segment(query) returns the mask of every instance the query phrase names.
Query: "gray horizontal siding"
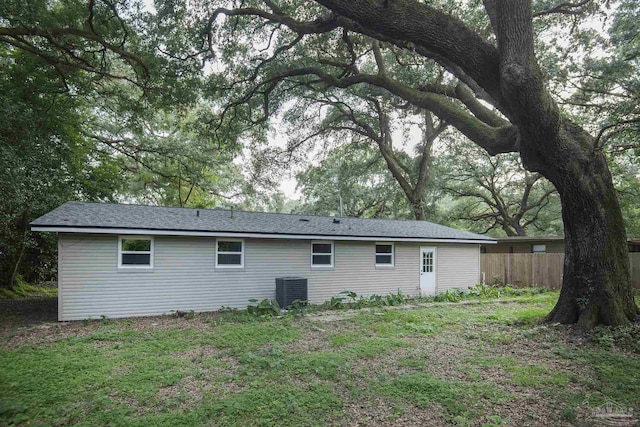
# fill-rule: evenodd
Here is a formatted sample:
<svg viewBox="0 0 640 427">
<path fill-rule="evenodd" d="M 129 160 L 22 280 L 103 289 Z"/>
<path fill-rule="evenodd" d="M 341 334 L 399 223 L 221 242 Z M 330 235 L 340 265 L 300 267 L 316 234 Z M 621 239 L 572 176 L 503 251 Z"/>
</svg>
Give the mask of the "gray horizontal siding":
<svg viewBox="0 0 640 427">
<path fill-rule="evenodd" d="M 437 259 L 437 292 L 442 293 L 449 289 L 466 289 L 478 283 L 479 281 L 480 256 L 479 245 L 455 245 L 438 246 Z"/>
<path fill-rule="evenodd" d="M 319 270 L 310 268 L 310 241 L 301 241 L 266 239 L 245 239 L 245 266 L 242 270 L 215 269 L 215 240 L 211 238 L 155 236 L 154 269 L 134 271 L 117 269 L 117 235 L 103 235 L 60 234 L 60 274 L 61 320 L 74 320 L 100 316 L 121 317 L 161 314 L 176 310 L 208 311 L 226 307 L 246 308 L 249 299 L 275 298 L 275 278 L 283 276 L 301 276 L 309 279 L 309 300 L 314 303 L 320 303 L 345 290 L 351 290 L 360 295 L 385 294 L 399 290 L 406 294 L 415 295 L 419 290 L 419 243 L 396 243 L 395 268 L 374 268 L 375 246 L 373 242 L 335 242 L 334 268 Z M 473 284 L 477 279 L 477 245 L 456 245 L 457 249 L 472 246 L 476 251 L 465 251 L 465 256 L 454 255 L 455 270 L 460 271 L 460 263 L 475 263 L 474 278 L 468 281 Z M 457 254 L 456 250 L 441 253 L 446 246 L 439 247 L 439 267 L 443 257 Z M 443 276 L 443 285 L 449 286 L 450 277 Z"/>
</svg>

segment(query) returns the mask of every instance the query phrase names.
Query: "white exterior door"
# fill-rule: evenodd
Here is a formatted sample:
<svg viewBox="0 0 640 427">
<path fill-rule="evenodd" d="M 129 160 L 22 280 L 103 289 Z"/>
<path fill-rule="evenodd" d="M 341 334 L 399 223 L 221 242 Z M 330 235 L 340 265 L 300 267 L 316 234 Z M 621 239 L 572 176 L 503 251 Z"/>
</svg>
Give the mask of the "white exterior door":
<svg viewBox="0 0 640 427">
<path fill-rule="evenodd" d="M 420 247 L 420 284 L 421 294 L 424 296 L 433 296 L 436 292 L 436 247 Z"/>
</svg>

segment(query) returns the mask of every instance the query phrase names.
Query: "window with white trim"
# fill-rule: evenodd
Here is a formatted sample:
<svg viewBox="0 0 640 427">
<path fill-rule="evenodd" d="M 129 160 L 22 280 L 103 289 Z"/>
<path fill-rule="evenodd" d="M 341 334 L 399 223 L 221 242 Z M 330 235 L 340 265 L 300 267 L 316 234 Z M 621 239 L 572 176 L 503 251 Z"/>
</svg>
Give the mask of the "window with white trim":
<svg viewBox="0 0 640 427">
<path fill-rule="evenodd" d="M 242 268 L 244 265 L 244 241 L 239 239 L 218 239 L 216 243 L 216 267 L 223 268 Z"/>
<path fill-rule="evenodd" d="M 375 248 L 376 248 L 375 259 L 375 266 L 380 267 L 385 267 L 394 266 L 394 243 L 376 243 Z"/>
<path fill-rule="evenodd" d="M 544 244 L 540 244 L 536 245 L 532 245 L 532 253 L 546 253 L 546 245 Z"/>
<path fill-rule="evenodd" d="M 154 240 L 152 236 L 119 236 L 118 243 L 118 268 L 153 268 Z"/>
<path fill-rule="evenodd" d="M 333 242 L 318 241 L 316 242 L 312 242 L 311 259 L 311 267 L 333 267 L 334 263 L 334 246 Z"/>
</svg>

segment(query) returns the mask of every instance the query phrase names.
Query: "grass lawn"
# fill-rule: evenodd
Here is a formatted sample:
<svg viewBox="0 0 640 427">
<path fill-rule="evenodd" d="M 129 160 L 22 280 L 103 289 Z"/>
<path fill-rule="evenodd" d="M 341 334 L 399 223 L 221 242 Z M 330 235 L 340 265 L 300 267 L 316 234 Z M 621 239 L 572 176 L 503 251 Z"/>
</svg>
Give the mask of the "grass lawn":
<svg viewBox="0 0 640 427">
<path fill-rule="evenodd" d="M 0 424 L 37 425 L 215 425 L 219 426 L 402 425 L 576 425 L 591 417 L 594 410 L 609 401 L 634 409 L 636 418 L 640 416 L 640 327 L 636 325 L 612 331 L 601 329 L 586 343 L 573 343 L 569 327 L 538 323 L 554 304 L 558 293 L 547 293 L 495 302 L 436 304 L 409 309 L 372 309 L 346 313 L 332 312 L 264 319 L 229 313 L 188 316 L 49 324 L 44 327 L 6 331 L 0 350 Z"/>
</svg>

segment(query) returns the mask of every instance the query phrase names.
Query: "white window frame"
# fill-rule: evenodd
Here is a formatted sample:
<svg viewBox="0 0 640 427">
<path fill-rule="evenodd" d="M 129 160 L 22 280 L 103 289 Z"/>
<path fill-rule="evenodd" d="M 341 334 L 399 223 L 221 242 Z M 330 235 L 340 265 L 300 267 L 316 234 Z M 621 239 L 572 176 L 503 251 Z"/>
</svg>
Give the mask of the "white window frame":
<svg viewBox="0 0 640 427">
<path fill-rule="evenodd" d="M 395 266 L 395 244 L 392 242 L 375 242 L 374 250 L 375 252 L 374 257 L 374 261 L 375 267 L 390 268 Z M 377 261 L 377 256 L 380 255 L 391 255 L 391 263 L 387 264 L 378 264 Z M 377 250 L 377 246 L 379 245 L 390 245 L 391 247 L 391 254 L 387 253 L 378 253 Z"/>
<path fill-rule="evenodd" d="M 316 269 L 330 269 L 334 268 L 335 260 L 335 246 L 333 241 L 325 241 L 315 240 L 311 241 L 310 250 L 311 254 L 310 255 L 310 262 L 311 268 Z M 331 250 L 330 254 L 324 253 L 313 253 L 313 244 L 331 244 Z M 314 254 L 317 255 L 330 255 L 331 259 L 331 264 L 313 264 L 313 258 Z"/>
<path fill-rule="evenodd" d="M 244 267 L 245 239 L 229 238 L 218 238 L 215 242 L 215 268 L 224 269 L 243 269 Z M 240 242 L 242 245 L 242 250 L 239 252 L 219 252 L 219 242 Z M 239 265 L 227 264 L 218 264 L 218 254 L 236 255 L 240 255 L 241 262 Z"/>
<path fill-rule="evenodd" d="M 532 249 L 532 253 L 537 254 L 543 253 L 547 253 L 547 251 L 546 244 L 532 244 L 531 251 Z M 542 247 L 545 249 L 541 251 L 536 251 L 535 248 L 538 247 Z"/>
<path fill-rule="evenodd" d="M 118 235 L 118 269 L 143 269 L 150 270 L 154 268 L 154 236 L 138 235 Z M 128 251 L 122 250 L 122 240 L 150 240 L 150 251 Z M 122 264 L 122 254 L 150 254 L 150 261 L 149 265 L 133 264 Z"/>
</svg>

